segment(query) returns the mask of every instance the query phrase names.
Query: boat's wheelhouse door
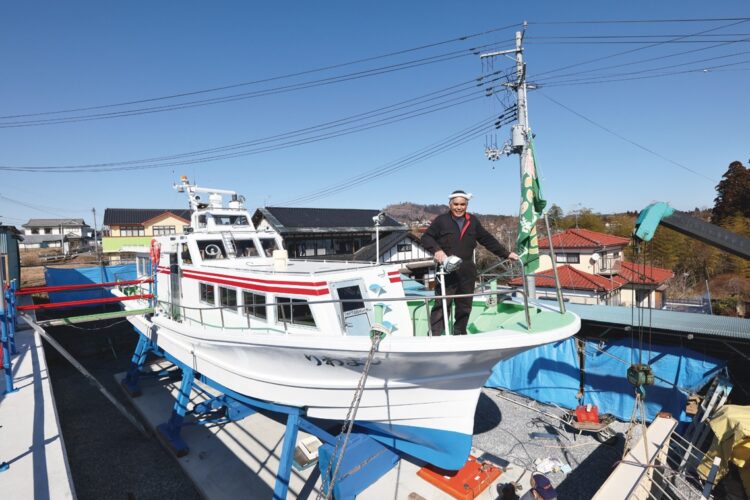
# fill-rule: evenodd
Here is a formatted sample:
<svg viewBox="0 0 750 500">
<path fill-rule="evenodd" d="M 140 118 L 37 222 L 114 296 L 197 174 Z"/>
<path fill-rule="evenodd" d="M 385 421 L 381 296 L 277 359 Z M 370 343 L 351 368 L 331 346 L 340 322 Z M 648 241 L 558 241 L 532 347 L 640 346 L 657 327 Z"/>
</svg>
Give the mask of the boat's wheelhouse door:
<svg viewBox="0 0 750 500">
<path fill-rule="evenodd" d="M 346 335 L 369 335 L 370 331 L 370 320 L 368 314 L 368 309 L 366 303 L 362 300 L 365 295 L 365 289 L 363 280 L 357 279 L 334 283 L 333 286 L 333 294 L 335 299 L 347 301 L 339 303 L 339 314 L 341 318 L 344 330 Z"/>
<path fill-rule="evenodd" d="M 170 307 L 171 317 L 177 320 L 180 316 L 180 302 L 181 294 L 180 271 L 180 267 L 178 261 L 178 255 L 176 251 L 169 253 L 170 285 Z"/>
</svg>

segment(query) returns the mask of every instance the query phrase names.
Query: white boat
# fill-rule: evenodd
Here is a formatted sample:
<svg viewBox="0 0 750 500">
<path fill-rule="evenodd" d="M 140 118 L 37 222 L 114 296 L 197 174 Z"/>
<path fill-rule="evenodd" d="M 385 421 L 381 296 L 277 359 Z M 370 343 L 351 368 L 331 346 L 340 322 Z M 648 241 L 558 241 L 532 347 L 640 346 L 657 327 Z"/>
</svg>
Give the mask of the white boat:
<svg viewBox="0 0 750 500">
<path fill-rule="evenodd" d="M 430 336 L 428 329 L 428 298 L 406 297 L 397 265 L 286 259 L 280 235 L 254 229 L 250 216 L 236 192 L 198 187 L 184 181 L 177 189 L 188 193 L 192 212 L 190 228 L 185 234 L 155 237 L 158 256 L 155 315 L 128 317 L 138 331 L 183 363 L 230 390 L 256 399 L 303 408 L 308 417 L 344 421 L 372 346 L 371 329 L 388 331 L 375 352 L 356 418 L 358 424 L 376 438 L 401 451 L 445 469 L 458 469 L 465 463 L 471 446 L 475 409 L 482 387 L 497 363 L 524 350 L 568 338 L 580 329 L 580 319 L 574 314 L 537 306 L 526 307 L 497 292 L 475 299 L 467 336 Z M 145 252 L 137 256 L 139 277 L 149 276 L 149 255 Z M 143 300 L 123 302 L 127 309 L 144 308 Z M 200 193 L 208 194 L 207 203 L 200 199 Z M 232 196 L 225 206 L 223 197 Z"/>
</svg>

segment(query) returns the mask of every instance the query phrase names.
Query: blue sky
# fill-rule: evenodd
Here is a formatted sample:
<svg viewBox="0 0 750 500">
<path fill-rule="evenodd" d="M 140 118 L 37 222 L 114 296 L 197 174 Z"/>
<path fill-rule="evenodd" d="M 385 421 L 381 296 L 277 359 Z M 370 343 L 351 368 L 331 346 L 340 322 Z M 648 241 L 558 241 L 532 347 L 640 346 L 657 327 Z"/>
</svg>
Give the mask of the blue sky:
<svg viewBox="0 0 750 500">
<path fill-rule="evenodd" d="M 470 210 L 486 213 L 516 214 L 519 194 L 517 156 L 490 162 L 484 157 L 485 134 L 439 154 L 447 138 L 501 111 L 508 96 L 479 97 L 481 90 L 461 95 L 477 99 L 439 111 L 331 139 L 214 161 L 139 170 L 73 172 L 27 171 L 35 168 L 122 162 L 184 153 L 259 139 L 329 122 L 397 103 L 472 80 L 488 69 L 468 50 L 481 44 L 486 50 L 511 48 L 514 29 L 495 29 L 528 21 L 525 49 L 529 80 L 542 86 L 529 94 L 530 124 L 536 136 L 536 149 L 545 196 L 568 212 L 582 206 L 601 212 L 637 210 L 654 201 L 668 201 L 680 210 L 713 205 L 716 184 L 732 160 L 748 161 L 748 78 L 750 42 L 720 43 L 750 38 L 750 21 L 619 23 L 573 23 L 569 21 L 696 19 L 750 17 L 746 1 L 524 2 L 306 2 L 5 2 L 0 8 L 0 116 L 27 115 L 148 99 L 275 77 L 404 50 L 492 30 L 486 35 L 325 71 L 170 100 L 62 114 L 0 118 L 0 167 L 23 167 L 25 171 L 0 170 L 0 222 L 19 225 L 33 217 L 83 217 L 91 224 L 91 207 L 97 208 L 98 224 L 106 207 L 182 207 L 187 202 L 170 187 L 183 174 L 207 186 L 235 189 L 245 194 L 250 207 L 299 203 L 303 206 L 377 208 L 396 202 L 441 203 L 454 188 L 475 193 Z M 14 123 L 121 111 L 266 90 L 296 83 L 304 89 L 194 108 L 108 119 L 18 127 Z M 460 51 L 461 58 L 312 88 L 309 81 L 344 75 Z M 358 175 L 377 171 L 432 144 L 434 155 L 343 191 L 334 185 Z M 504 143 L 510 130 L 507 125 L 488 137 Z M 512 60 L 496 60 L 494 71 L 511 67 Z M 607 83 L 591 83 L 596 75 L 610 75 Z M 644 78 L 706 67 L 714 69 Z M 649 48 L 644 43 L 678 39 Z M 704 49 L 676 57 L 673 53 Z M 316 196 L 330 187 L 330 196 Z"/>
</svg>

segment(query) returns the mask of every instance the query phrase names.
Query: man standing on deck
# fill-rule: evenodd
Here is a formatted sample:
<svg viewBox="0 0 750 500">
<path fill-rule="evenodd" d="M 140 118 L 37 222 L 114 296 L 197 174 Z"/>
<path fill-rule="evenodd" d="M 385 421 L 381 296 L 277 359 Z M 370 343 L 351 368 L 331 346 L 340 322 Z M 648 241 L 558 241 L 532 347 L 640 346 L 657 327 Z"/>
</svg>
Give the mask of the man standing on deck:
<svg viewBox="0 0 750 500">
<path fill-rule="evenodd" d="M 422 245 L 434 254 L 434 259 L 441 265 L 449 256 L 454 255 L 462 259 L 462 263 L 458 270 L 445 276 L 447 295 L 466 294 L 473 293 L 476 279 L 476 268 L 472 258 L 477 242 L 499 257 L 505 259 L 518 260 L 518 255 L 508 250 L 481 225 L 478 219 L 466 212 L 471 194 L 458 190 L 449 195 L 449 212 L 442 214 L 435 218 L 421 239 Z M 472 297 L 455 299 L 455 312 L 454 335 L 465 335 L 472 304 Z M 430 321 L 433 335 L 442 335 L 444 328 L 442 301 L 436 301 L 431 313 Z M 447 306 L 449 310 L 454 299 L 447 299 Z"/>
</svg>

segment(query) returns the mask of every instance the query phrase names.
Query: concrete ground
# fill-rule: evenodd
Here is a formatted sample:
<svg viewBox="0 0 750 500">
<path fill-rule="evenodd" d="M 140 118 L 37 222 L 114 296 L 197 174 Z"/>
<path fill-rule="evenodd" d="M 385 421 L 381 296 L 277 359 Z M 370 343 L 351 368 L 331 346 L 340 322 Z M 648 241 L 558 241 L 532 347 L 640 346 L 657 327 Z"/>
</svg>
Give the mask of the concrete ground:
<svg viewBox="0 0 750 500">
<path fill-rule="evenodd" d="M 103 395 L 49 345 L 44 344 L 62 431 L 66 446 L 76 494 L 80 500 L 123 499 L 199 499 L 200 495 L 172 457 L 155 438 L 146 438 L 127 421 Z M 47 330 L 122 403 L 136 414 L 120 387 L 115 381 L 114 374 L 126 370 L 137 339 L 127 322 L 108 322 L 82 324 L 78 327 L 52 327 Z M 66 316 L 96 312 L 89 309 L 65 311 Z"/>
</svg>

